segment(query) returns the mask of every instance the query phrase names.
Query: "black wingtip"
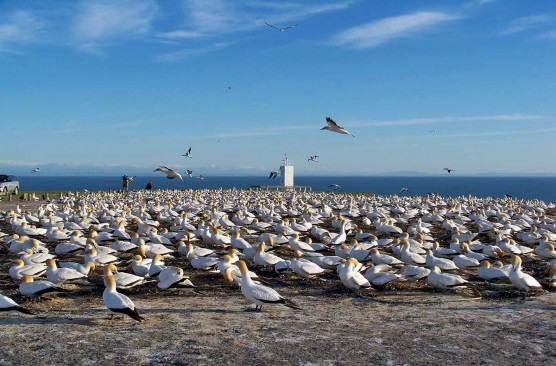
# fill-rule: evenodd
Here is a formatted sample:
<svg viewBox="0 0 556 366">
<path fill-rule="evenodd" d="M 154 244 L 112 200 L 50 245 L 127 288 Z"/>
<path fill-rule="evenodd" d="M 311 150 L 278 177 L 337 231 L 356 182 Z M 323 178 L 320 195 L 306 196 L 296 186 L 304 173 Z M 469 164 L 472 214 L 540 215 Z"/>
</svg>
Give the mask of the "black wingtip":
<svg viewBox="0 0 556 366">
<path fill-rule="evenodd" d="M 31 311 L 27 309 L 20 306 L 19 306 L 14 309 L 22 313 L 30 315 L 34 315 L 36 314 Z"/>
</svg>

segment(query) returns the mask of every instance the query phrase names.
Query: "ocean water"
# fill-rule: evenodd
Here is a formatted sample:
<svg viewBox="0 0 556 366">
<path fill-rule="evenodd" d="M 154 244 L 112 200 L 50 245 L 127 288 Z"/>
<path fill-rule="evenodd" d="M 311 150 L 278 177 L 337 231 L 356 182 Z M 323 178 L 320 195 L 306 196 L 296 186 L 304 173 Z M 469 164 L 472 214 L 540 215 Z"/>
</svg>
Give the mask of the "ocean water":
<svg viewBox="0 0 556 366">
<path fill-rule="evenodd" d="M 410 191 L 403 194 L 424 196 L 428 193 L 434 193 L 444 196 L 474 195 L 480 197 L 504 197 L 505 193 L 516 198 L 529 199 L 538 199 L 548 202 L 556 202 L 556 177 L 483 177 L 459 176 L 395 177 L 380 176 L 362 177 L 338 176 L 295 176 L 295 184 L 310 186 L 313 191 L 330 191 L 329 184 L 338 184 L 342 187 L 337 192 L 364 192 L 382 195 L 398 194 L 402 187 L 407 187 Z M 276 185 L 280 184 L 279 177 L 271 180 L 266 176 L 209 176 L 203 179 L 184 177 L 184 182 L 175 179 L 170 180 L 162 176 L 137 176 L 129 185 L 130 190 L 143 189 L 150 180 L 153 184 L 153 189 L 190 189 L 247 188 L 254 185 Z M 120 176 L 62 176 L 58 177 L 34 175 L 19 177 L 21 191 L 81 191 L 85 189 L 90 191 L 105 190 L 117 190 L 121 188 L 122 180 Z"/>
</svg>

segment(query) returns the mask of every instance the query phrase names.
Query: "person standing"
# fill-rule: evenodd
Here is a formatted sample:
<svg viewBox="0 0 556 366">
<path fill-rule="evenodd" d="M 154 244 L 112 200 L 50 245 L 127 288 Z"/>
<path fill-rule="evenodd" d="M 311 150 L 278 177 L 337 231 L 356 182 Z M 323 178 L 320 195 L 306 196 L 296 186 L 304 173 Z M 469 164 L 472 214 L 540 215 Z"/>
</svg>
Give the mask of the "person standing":
<svg viewBox="0 0 556 366">
<path fill-rule="evenodd" d="M 128 191 L 129 181 L 130 180 L 129 176 L 125 175 L 122 178 L 122 190 L 124 191 Z"/>
</svg>

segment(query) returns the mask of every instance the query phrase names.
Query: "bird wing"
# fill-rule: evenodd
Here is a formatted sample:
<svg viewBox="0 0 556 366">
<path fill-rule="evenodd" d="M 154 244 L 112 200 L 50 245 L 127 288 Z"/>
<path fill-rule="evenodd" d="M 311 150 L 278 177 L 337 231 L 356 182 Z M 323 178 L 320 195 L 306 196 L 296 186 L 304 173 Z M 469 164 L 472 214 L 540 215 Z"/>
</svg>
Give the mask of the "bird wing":
<svg viewBox="0 0 556 366">
<path fill-rule="evenodd" d="M 339 126 L 336 122 L 329 117 L 326 117 L 327 124 L 331 127 L 333 127 L 343 129 L 343 128 Z"/>
<path fill-rule="evenodd" d="M 279 30 L 281 29 L 277 27 L 270 24 L 266 22 L 265 23 L 266 25 L 270 27 L 275 29 Z"/>
<path fill-rule="evenodd" d="M 298 24 L 293 24 L 295 25 L 284 27 L 286 28 L 282 28 L 282 30 L 284 30 L 296 27 L 297 25 Z"/>
<path fill-rule="evenodd" d="M 165 173 L 169 171 L 170 171 L 172 170 L 167 167 L 163 166 L 159 166 L 158 168 L 153 171 L 158 171 L 165 172 Z"/>
<path fill-rule="evenodd" d="M 254 284 L 251 289 L 253 297 L 258 300 L 264 302 L 270 303 L 277 302 L 283 302 L 284 300 L 282 296 L 280 296 L 278 292 L 271 288 L 266 286 Z"/>
</svg>

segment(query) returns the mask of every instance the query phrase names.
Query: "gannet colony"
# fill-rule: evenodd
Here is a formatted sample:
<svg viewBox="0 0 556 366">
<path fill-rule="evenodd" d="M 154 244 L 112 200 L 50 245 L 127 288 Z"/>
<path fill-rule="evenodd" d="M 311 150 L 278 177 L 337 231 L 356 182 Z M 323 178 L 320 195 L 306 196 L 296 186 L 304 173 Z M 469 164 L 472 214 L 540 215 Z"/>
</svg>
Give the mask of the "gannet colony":
<svg viewBox="0 0 556 366">
<path fill-rule="evenodd" d="M 199 296 L 215 282 L 226 283 L 237 291 L 237 302 L 254 304 L 253 310 L 273 311 L 272 306 L 284 306 L 295 312 L 304 310 L 294 296 L 284 296 L 273 288 L 294 278 L 315 282 L 315 286 L 345 292 L 345 296 L 376 297 L 393 290 L 418 289 L 424 292 L 452 291 L 475 297 L 498 295 L 524 297 L 555 289 L 556 277 L 556 238 L 555 205 L 536 200 L 499 199 L 464 196 L 454 198 L 431 195 L 424 197 L 282 191 L 222 190 L 171 190 L 79 193 L 37 203 L 36 208 L 22 210 L 18 204 L 0 213 L 0 234 L 3 245 L 1 257 L 10 282 L 1 286 L 0 310 L 21 312 L 27 316 L 40 315 L 40 303 L 28 302 L 41 297 L 66 296 L 97 296 L 111 313 L 120 313 L 140 322 L 149 318 L 141 313 L 141 303 L 133 302 L 133 294 L 143 290 L 151 296 L 166 291 L 180 291 L 181 296 Z M 192 274 L 209 278 L 198 287 Z M 31 311 L 25 304 L 35 305 Z"/>
</svg>

